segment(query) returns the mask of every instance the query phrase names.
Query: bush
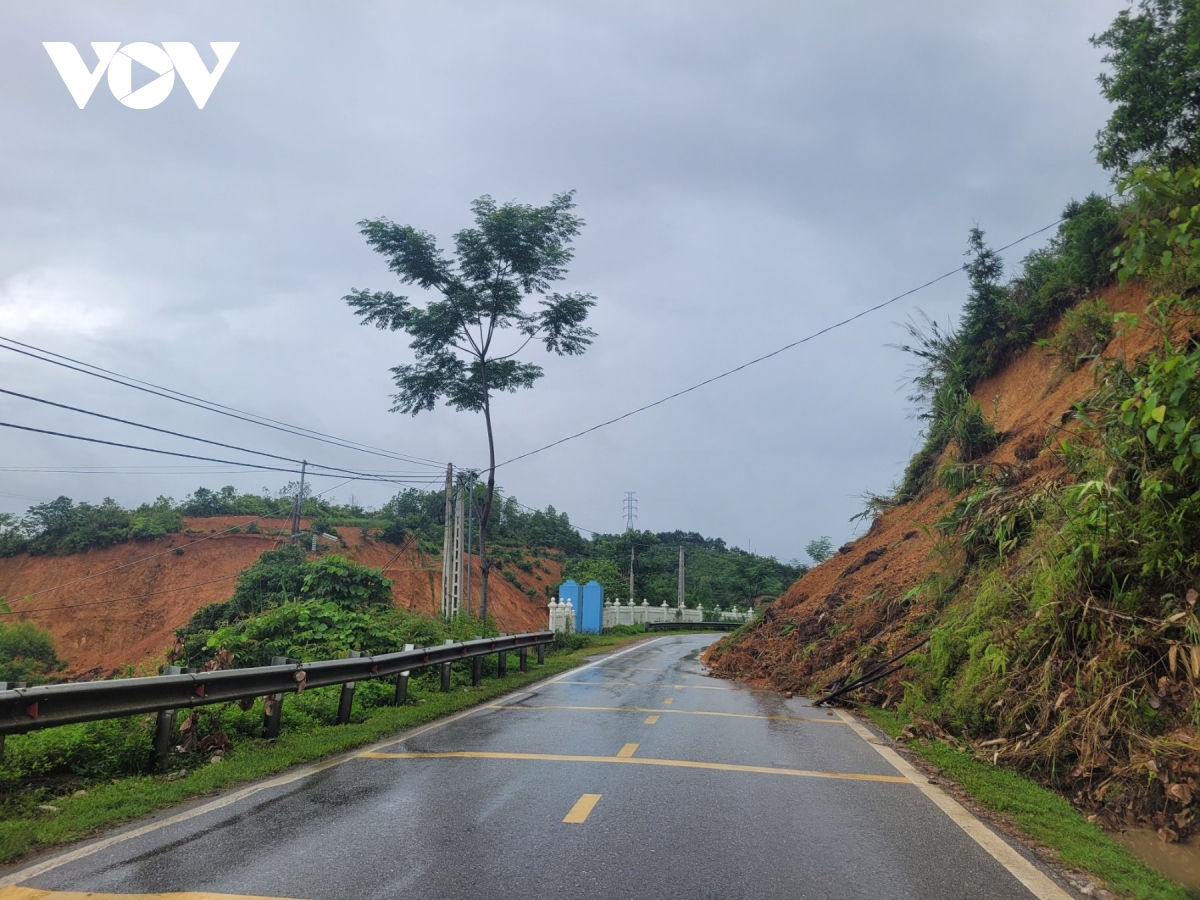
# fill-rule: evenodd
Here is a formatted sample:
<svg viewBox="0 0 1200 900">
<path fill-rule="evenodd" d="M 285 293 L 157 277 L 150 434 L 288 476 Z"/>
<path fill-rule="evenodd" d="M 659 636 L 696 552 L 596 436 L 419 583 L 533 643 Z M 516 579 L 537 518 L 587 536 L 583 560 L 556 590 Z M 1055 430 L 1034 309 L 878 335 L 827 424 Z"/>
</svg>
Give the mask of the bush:
<svg viewBox="0 0 1200 900">
<path fill-rule="evenodd" d="M 1060 366 L 1070 371 L 1078 369 L 1083 363 L 1098 357 L 1113 337 L 1113 317 L 1102 298 L 1096 298 L 1066 312 L 1055 335 L 1047 340 L 1039 341 L 1040 345 L 1047 347 L 1058 358 Z"/>
<path fill-rule="evenodd" d="M 65 662 L 58 659 L 52 637 L 49 632 L 27 622 L 0 625 L 0 681 L 14 682 L 42 683 L 48 681 L 53 674 L 65 667 Z"/>
<path fill-rule="evenodd" d="M 969 397 L 963 403 L 954 421 L 953 430 L 953 439 L 956 446 L 959 462 L 970 462 L 994 450 L 999 445 L 998 437 L 994 428 L 986 419 L 978 403 Z"/>
</svg>

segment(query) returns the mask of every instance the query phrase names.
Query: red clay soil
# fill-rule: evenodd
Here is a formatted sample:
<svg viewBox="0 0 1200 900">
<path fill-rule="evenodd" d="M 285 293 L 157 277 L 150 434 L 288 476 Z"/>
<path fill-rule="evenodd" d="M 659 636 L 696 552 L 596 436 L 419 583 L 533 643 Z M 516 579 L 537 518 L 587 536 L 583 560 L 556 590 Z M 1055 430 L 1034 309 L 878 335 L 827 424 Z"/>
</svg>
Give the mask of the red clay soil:
<svg viewBox="0 0 1200 900">
<path fill-rule="evenodd" d="M 920 597 L 906 604 L 904 597 L 939 567 L 932 534 L 951 497 L 936 487 L 916 500 L 881 514 L 863 537 L 842 547 L 831 559 L 811 570 L 766 610 L 763 624 L 730 649 L 721 645 L 707 656 L 715 674 L 787 690 L 814 691 L 856 669 L 865 646 L 872 645 L 879 660 L 915 642 L 903 625 L 930 612 L 930 601 Z M 1050 448 L 1059 442 L 1065 414 L 1094 387 L 1094 372 L 1090 366 L 1063 376 L 1049 350 L 1033 347 L 992 377 L 978 384 L 972 394 L 1004 439 L 1000 447 L 983 461 L 1025 465 L 1019 472 L 1029 486 L 1066 475 Z M 1146 327 L 1113 340 L 1104 355 L 1136 357 L 1156 345 L 1159 337 Z M 1110 289 L 1102 294 L 1111 312 L 1143 313 L 1147 297 L 1140 285 Z M 898 675 L 892 685 L 898 690 Z"/>
<path fill-rule="evenodd" d="M 230 599 L 237 576 L 251 565 L 262 552 L 285 544 L 289 520 L 235 517 L 187 518 L 184 533 L 65 556 L 17 556 L 0 559 L 0 597 L 5 597 L 16 615 L 5 618 L 27 620 L 50 630 L 61 658 L 67 659 L 67 677 L 102 677 L 128 666 L 151 673 L 173 643 L 173 630 L 184 624 L 200 606 Z M 357 527 L 338 527 L 344 547 L 331 548 L 364 565 L 381 569 L 391 581 L 395 606 L 433 615 L 438 612 L 441 576 L 440 560 L 411 549 L 397 555 L 399 547 L 376 539 L 365 539 Z M 489 582 L 489 613 L 502 631 L 517 632 L 546 628 L 547 612 L 543 601 L 531 601 L 523 589 L 558 583 L 559 563 L 541 560 L 552 572 L 541 577 L 517 571 L 522 588 L 513 587 L 495 568 Z M 245 527 L 255 520 L 262 534 L 224 533 L 233 526 Z M 479 569 L 475 565 L 472 576 L 472 603 L 478 604 Z"/>
</svg>

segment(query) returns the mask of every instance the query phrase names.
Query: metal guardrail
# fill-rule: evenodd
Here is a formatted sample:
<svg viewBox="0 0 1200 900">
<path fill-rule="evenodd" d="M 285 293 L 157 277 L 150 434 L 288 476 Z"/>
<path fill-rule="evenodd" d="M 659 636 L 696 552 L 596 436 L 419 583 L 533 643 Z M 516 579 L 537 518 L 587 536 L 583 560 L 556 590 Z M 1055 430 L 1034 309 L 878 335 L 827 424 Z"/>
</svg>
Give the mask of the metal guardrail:
<svg viewBox="0 0 1200 900">
<path fill-rule="evenodd" d="M 190 708 L 198 706 L 282 694 L 310 688 L 337 685 L 351 686 L 355 681 L 399 675 L 397 698 L 401 703 L 410 671 L 443 665 L 442 690 L 449 689 L 449 663 L 467 659 L 479 659 L 493 653 L 499 654 L 501 675 L 506 671 L 506 652 L 519 651 L 524 672 L 528 647 L 537 647 L 539 664 L 543 661 L 544 647 L 554 641 L 554 632 L 546 631 L 477 639 L 372 656 L 239 669 L 42 686 L 0 690 L 0 748 L 4 736 L 73 723 Z M 473 683 L 478 684 L 481 668 L 477 663 L 472 668 Z"/>
<path fill-rule="evenodd" d="M 707 621 L 703 622 L 670 622 L 646 623 L 646 630 L 734 630 L 742 626 L 744 622 L 726 622 Z"/>
</svg>

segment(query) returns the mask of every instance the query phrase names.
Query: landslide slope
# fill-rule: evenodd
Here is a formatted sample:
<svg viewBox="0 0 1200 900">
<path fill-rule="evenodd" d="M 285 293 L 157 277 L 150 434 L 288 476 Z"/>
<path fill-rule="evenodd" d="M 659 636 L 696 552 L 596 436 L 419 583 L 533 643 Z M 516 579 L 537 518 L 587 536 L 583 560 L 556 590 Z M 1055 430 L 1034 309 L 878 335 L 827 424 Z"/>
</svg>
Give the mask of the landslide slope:
<svg viewBox="0 0 1200 900">
<path fill-rule="evenodd" d="M 1120 603 L 1131 583 L 1113 584 L 1109 592 L 1075 583 L 1071 568 L 1055 564 L 1069 555 L 1057 524 L 1072 519 L 1060 506 L 1070 494 L 1062 488 L 1080 480 L 1062 451 L 1064 440 L 1085 443 L 1073 405 L 1095 395 L 1100 367 L 1089 365 L 1067 374 L 1046 349 L 1033 347 L 972 389 L 972 396 L 994 424 L 1001 443 L 975 464 L 990 471 L 1009 499 L 1048 497 L 1016 551 L 982 560 L 971 556 L 960 533 L 937 528 L 963 498 L 933 484 L 912 501 L 884 511 L 863 535 L 797 581 L 754 625 L 718 644 L 706 658 L 716 675 L 815 695 L 930 637 L 903 669 L 846 699 L 902 708 L 917 719 L 917 730 L 932 731 L 993 761 L 1014 766 L 1043 778 L 1110 825 L 1151 825 L 1169 842 L 1194 831 L 1194 797 L 1200 796 L 1200 744 L 1196 724 L 1200 696 L 1183 658 L 1189 638 L 1178 625 L 1196 621 L 1195 584 L 1172 585 L 1179 598 L 1165 597 L 1153 614 Z M 1143 323 L 1112 339 L 1102 356 L 1131 365 L 1162 344 L 1162 334 Z M 1100 291 L 1110 311 L 1144 315 L 1148 299 L 1147 289 L 1132 283 Z M 1089 475 L 1098 490 L 1119 482 L 1119 473 Z M 953 443 L 938 462 L 953 462 Z"/>
<path fill-rule="evenodd" d="M 288 521 L 244 516 L 185 518 L 185 531 L 153 541 L 137 541 L 66 556 L 20 554 L 0 559 L 0 597 L 6 597 L 16 617 L 47 628 L 54 637 L 59 656 L 67 661 L 66 677 L 102 677 L 128 666 L 139 667 L 162 658 L 174 641 L 173 633 L 201 606 L 230 599 L 237 576 L 255 562 L 263 551 L 278 547 L 287 540 L 273 533 L 289 526 Z M 438 612 L 441 578 L 440 559 L 363 535 L 358 527 L 338 527 L 343 546 L 330 548 L 367 567 L 380 568 L 391 581 L 395 606 L 433 616 Z M 523 590 L 557 583 L 560 563 L 549 559 L 539 561 L 552 572 L 516 572 L 520 589 L 494 571 L 489 581 L 490 613 L 501 630 L 515 632 L 545 628 L 547 610 L 541 601 L 532 601 Z M 477 604 L 479 572 L 477 563 L 472 571 L 473 595 Z M 262 533 L 245 533 L 245 529 L 254 520 Z M 238 526 L 241 533 L 226 530 Z"/>
</svg>

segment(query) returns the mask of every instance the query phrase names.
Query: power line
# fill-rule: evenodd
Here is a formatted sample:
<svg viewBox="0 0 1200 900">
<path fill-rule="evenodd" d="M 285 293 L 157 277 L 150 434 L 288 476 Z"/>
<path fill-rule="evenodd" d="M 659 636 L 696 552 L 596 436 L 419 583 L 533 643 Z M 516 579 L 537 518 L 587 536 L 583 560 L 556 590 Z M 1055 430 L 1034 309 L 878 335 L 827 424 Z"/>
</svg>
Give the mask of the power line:
<svg viewBox="0 0 1200 900">
<path fill-rule="evenodd" d="M 260 451 L 174 431 L 57 402 L 1 388 L 0 393 L 74 412 L 167 435 L 286 462 L 301 465 L 303 461 L 276 454 Z M 308 466 L 342 474 L 363 475 L 364 473 L 346 469 L 308 462 Z"/>
<path fill-rule="evenodd" d="M 692 392 L 778 355 L 784 352 L 851 323 L 902 299 L 925 289 L 966 269 L 964 264 L 916 287 L 895 296 L 761 356 L 757 357 L 726 371 L 601 423 L 499 463 L 497 468 L 529 457 L 559 445 L 576 439 Z M 1063 223 L 1066 218 L 1061 218 L 994 251 L 999 253 Z"/>
<path fill-rule="evenodd" d="M 412 463 L 418 465 L 443 467 L 445 463 L 385 450 L 283 422 L 211 401 L 148 382 L 0 335 L 0 348 L 87 375 L 177 402 L 260 426 L 356 451 Z"/>
<path fill-rule="evenodd" d="M 239 462 L 135 445 L 20 425 L 7 422 L 0 422 L 0 426 L 25 431 L 110 446 L 182 458 L 232 465 L 243 466 L 258 470 L 294 473 L 294 469 L 244 462 Z M 359 480 L 398 484 L 415 480 L 417 476 L 407 476 L 387 477 L 357 473 L 347 470 L 320 466 L 331 471 L 312 473 L 316 476 L 336 477 L 340 475 L 351 474 L 356 476 L 353 480 Z"/>
</svg>

